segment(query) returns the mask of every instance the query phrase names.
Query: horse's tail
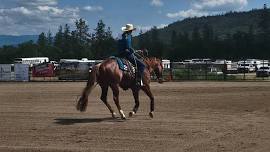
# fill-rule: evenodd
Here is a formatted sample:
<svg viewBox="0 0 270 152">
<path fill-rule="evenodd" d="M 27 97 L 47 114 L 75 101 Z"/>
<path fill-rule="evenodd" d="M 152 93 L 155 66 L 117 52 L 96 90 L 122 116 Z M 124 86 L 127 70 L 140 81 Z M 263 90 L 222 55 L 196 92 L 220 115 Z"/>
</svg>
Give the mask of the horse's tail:
<svg viewBox="0 0 270 152">
<path fill-rule="evenodd" d="M 89 76 L 87 84 L 83 91 L 81 96 L 78 102 L 77 101 L 76 109 L 82 112 L 86 111 L 87 106 L 88 102 L 88 97 L 92 90 L 96 86 L 95 84 L 97 80 L 97 76 L 99 71 L 99 65 L 97 65 L 93 67 L 91 73 L 90 71 Z"/>
</svg>

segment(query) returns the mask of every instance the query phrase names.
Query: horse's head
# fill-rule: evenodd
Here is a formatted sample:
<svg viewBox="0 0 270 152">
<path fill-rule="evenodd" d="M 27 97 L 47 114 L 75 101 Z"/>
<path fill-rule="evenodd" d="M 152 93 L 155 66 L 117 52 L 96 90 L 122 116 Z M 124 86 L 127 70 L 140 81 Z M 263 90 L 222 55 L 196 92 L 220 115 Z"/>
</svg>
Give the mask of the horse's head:
<svg viewBox="0 0 270 152">
<path fill-rule="evenodd" d="M 162 62 L 161 60 L 154 57 L 153 58 L 149 58 L 147 62 L 149 67 L 152 69 L 149 71 L 153 71 L 155 74 L 159 83 L 163 83 L 163 75 L 162 77 L 163 73 L 163 69 Z"/>
</svg>

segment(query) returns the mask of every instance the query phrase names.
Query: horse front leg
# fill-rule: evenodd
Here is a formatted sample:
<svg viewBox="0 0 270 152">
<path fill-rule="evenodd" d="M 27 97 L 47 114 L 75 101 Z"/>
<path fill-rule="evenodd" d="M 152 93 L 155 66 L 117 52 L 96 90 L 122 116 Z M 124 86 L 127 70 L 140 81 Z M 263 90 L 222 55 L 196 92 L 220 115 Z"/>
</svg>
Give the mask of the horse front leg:
<svg viewBox="0 0 270 152">
<path fill-rule="evenodd" d="M 148 83 L 147 85 L 146 85 L 141 88 L 146 94 L 150 99 L 150 111 L 149 115 L 152 119 L 154 117 L 153 113 L 154 115 L 154 97 L 150 89 L 150 87 Z"/>
<path fill-rule="evenodd" d="M 122 109 L 121 108 L 119 101 L 119 86 L 115 84 L 110 86 L 112 90 L 113 94 L 113 99 L 118 109 L 119 113 L 121 117 L 121 119 L 126 119 L 126 117 Z"/>
<path fill-rule="evenodd" d="M 137 113 L 139 106 L 139 89 L 135 88 L 133 88 L 132 91 L 135 103 L 135 106 L 134 106 L 132 111 L 129 113 L 129 117 L 131 117 Z"/>
<path fill-rule="evenodd" d="M 116 118 L 116 114 L 111 107 L 107 100 L 108 88 L 108 86 L 101 86 L 102 91 L 101 96 L 100 98 L 107 107 L 111 113 L 113 118 Z"/>
</svg>

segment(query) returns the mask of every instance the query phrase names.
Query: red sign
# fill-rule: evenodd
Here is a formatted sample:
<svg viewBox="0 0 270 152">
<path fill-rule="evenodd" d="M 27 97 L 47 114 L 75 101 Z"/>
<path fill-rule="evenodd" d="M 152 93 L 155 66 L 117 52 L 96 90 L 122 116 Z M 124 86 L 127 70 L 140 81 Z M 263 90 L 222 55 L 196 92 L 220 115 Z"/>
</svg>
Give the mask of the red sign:
<svg viewBox="0 0 270 152">
<path fill-rule="evenodd" d="M 44 64 L 35 65 L 32 70 L 32 76 L 35 77 L 53 77 L 54 75 L 54 65 L 49 63 L 42 63 Z"/>
</svg>

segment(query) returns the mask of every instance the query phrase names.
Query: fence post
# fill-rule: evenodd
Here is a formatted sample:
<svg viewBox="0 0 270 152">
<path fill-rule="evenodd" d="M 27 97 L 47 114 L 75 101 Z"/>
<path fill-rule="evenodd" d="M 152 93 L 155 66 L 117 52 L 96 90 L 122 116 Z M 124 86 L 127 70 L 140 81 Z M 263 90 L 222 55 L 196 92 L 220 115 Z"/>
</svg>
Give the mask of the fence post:
<svg viewBox="0 0 270 152">
<path fill-rule="evenodd" d="M 188 80 L 190 80 L 190 63 L 186 64 L 188 65 Z"/>
<path fill-rule="evenodd" d="M 170 81 L 173 81 L 173 65 L 171 61 L 170 63 L 170 73 L 169 71 L 170 76 L 168 77 L 170 77 Z"/>
<path fill-rule="evenodd" d="M 263 74 L 264 74 L 265 71 L 264 66 L 264 58 L 263 60 Z M 263 80 L 264 80 L 264 76 L 263 76 Z"/>
<path fill-rule="evenodd" d="M 246 60 L 244 60 L 244 75 L 243 79 L 246 80 Z"/>
<path fill-rule="evenodd" d="M 207 73 L 208 65 L 206 60 L 205 67 L 205 80 L 208 80 L 208 71 Z"/>
<path fill-rule="evenodd" d="M 227 80 L 227 67 L 226 60 L 224 60 L 223 71 L 223 77 L 224 81 Z"/>
</svg>

